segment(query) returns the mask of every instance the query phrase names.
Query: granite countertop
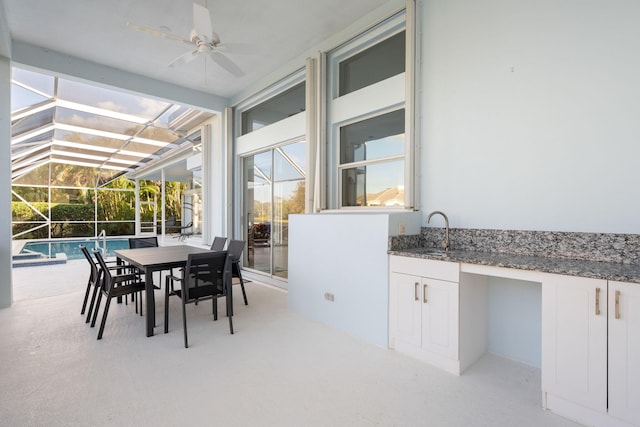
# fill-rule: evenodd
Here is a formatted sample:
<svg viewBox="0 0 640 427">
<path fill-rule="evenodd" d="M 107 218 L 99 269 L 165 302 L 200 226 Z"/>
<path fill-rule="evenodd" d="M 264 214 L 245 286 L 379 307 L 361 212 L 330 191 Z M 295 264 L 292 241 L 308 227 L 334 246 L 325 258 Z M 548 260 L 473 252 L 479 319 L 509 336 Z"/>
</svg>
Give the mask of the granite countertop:
<svg viewBox="0 0 640 427">
<path fill-rule="evenodd" d="M 619 263 L 536 256 L 513 254 L 497 252 L 467 251 L 454 250 L 445 252 L 432 248 L 419 247 L 399 250 L 392 250 L 387 253 L 391 255 L 464 263 L 542 272 L 565 275 L 626 282 L 640 283 L 640 264 L 634 263 Z"/>
</svg>

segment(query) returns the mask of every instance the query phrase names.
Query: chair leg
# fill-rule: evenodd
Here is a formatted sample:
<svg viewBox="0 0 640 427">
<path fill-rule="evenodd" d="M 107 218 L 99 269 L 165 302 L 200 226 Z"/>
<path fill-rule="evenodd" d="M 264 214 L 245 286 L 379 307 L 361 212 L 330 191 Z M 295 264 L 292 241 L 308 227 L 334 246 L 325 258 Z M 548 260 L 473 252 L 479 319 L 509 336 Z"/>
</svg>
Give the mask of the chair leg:
<svg viewBox="0 0 640 427">
<path fill-rule="evenodd" d="M 217 298 L 213 298 L 212 301 L 212 308 L 214 319 L 214 321 L 216 321 L 218 317 L 217 300 Z"/>
<path fill-rule="evenodd" d="M 139 299 L 140 311 L 140 316 L 143 317 L 143 291 L 140 291 L 139 296 L 135 299 L 138 301 Z M 131 295 L 135 295 L 135 292 L 134 294 Z"/>
<path fill-rule="evenodd" d="M 97 339 L 99 340 L 102 338 L 103 332 L 105 326 L 108 313 L 110 304 L 112 298 L 108 297 L 106 302 L 102 319 Z"/>
<path fill-rule="evenodd" d="M 89 323 L 91 319 L 94 308 L 94 303 L 95 305 L 97 295 L 99 291 L 99 285 L 95 285 L 93 290 L 92 295 L 87 314 L 86 318 L 85 323 Z"/>
<path fill-rule="evenodd" d="M 184 336 L 184 340 L 185 348 L 188 348 L 187 327 L 186 309 L 186 305 L 183 299 L 182 302 L 183 322 Z"/>
<path fill-rule="evenodd" d="M 167 282 L 165 285 L 165 292 L 164 313 L 164 333 L 168 333 L 169 314 L 168 309 L 169 311 L 169 287 Z"/>
<path fill-rule="evenodd" d="M 229 320 L 229 322 L 230 334 L 234 334 L 232 319 L 232 314 L 233 316 L 232 309 L 232 302 L 230 298 L 226 297 L 227 312 L 227 316 Z"/>
<path fill-rule="evenodd" d="M 241 290 L 243 295 L 244 303 L 246 305 L 248 305 L 248 302 L 246 293 L 244 283 L 241 272 L 239 266 L 237 270 L 237 275 L 240 281 Z"/>
<path fill-rule="evenodd" d="M 89 326 L 94 327 L 96 322 L 99 309 L 102 297 L 102 293 L 103 292 L 99 291 L 98 296 L 92 317 L 91 325 Z"/>
<path fill-rule="evenodd" d="M 83 301 L 81 312 L 80 314 L 83 315 L 85 312 L 89 296 L 91 288 L 91 279 L 89 279 Z"/>
</svg>

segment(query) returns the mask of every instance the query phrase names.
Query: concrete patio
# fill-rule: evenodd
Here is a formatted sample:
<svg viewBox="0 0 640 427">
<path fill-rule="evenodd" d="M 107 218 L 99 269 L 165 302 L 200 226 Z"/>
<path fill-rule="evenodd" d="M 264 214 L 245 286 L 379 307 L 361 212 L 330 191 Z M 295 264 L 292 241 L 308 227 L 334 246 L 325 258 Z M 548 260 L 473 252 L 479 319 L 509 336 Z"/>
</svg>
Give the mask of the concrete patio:
<svg viewBox="0 0 640 427">
<path fill-rule="evenodd" d="M 540 408 L 540 379 L 538 370 L 488 354 L 461 377 L 453 376 L 400 354 L 370 344 L 289 311 L 286 292 L 253 282 L 246 285 L 250 305 L 243 306 L 238 286 L 235 300 L 234 335 L 230 335 L 225 317 L 212 323 L 210 302 L 188 307 L 190 349 L 183 348 L 180 303 L 172 300 L 170 334 L 162 334 L 162 292 L 157 292 L 157 324 L 154 337 L 145 338 L 143 318 L 135 315 L 133 305 L 112 305 L 103 340 L 96 341 L 97 330 L 86 325 L 80 311 L 88 270 L 83 260 L 60 265 L 13 269 L 14 305 L 0 311 L 0 364 L 0 424 L 10 426 L 156 426 L 197 425 L 246 426 L 567 426 L 576 425 Z"/>
</svg>

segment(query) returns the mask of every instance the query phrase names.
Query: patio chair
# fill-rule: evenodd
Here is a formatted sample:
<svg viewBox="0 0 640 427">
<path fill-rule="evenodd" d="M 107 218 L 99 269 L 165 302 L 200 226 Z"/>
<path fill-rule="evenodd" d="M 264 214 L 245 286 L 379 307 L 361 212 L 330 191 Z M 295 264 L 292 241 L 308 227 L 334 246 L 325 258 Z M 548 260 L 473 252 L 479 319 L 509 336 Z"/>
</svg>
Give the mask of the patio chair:
<svg viewBox="0 0 640 427">
<path fill-rule="evenodd" d="M 228 245 L 227 250 L 232 260 L 232 278 L 238 278 L 241 288 L 245 305 L 248 305 L 248 302 L 244 285 L 244 281 L 242 276 L 240 262 L 245 244 L 245 241 L 241 240 L 231 240 Z"/>
<path fill-rule="evenodd" d="M 217 307 L 217 298 L 226 297 L 226 313 L 229 320 L 230 333 L 234 334 L 232 321 L 233 307 L 231 277 L 231 260 L 229 254 L 225 251 L 218 251 L 193 254 L 189 254 L 183 277 L 167 276 L 165 286 L 165 303 L 164 332 L 168 333 L 169 315 L 169 300 L 171 296 L 176 296 L 181 299 L 183 319 L 184 341 L 185 348 L 188 348 L 186 304 L 194 303 L 212 298 L 212 310 L 215 322 L 218 316 Z M 179 290 L 174 287 L 177 282 L 181 283 Z"/>
<path fill-rule="evenodd" d="M 150 247 L 158 247 L 158 240 L 156 235 L 151 237 L 143 237 L 129 238 L 129 248 L 134 249 Z"/>
<path fill-rule="evenodd" d="M 102 277 L 100 289 L 91 325 L 93 327 L 96 321 L 102 297 L 106 298 L 105 306 L 103 310 L 103 314 L 97 338 L 99 341 L 102 337 L 111 301 L 114 298 L 140 293 L 139 301 L 142 301 L 141 295 L 145 288 L 145 283 L 139 280 L 139 276 L 135 273 L 117 274 L 113 275 L 110 268 L 106 264 L 99 250 L 94 249 L 93 253 L 101 269 L 101 273 Z"/>
<path fill-rule="evenodd" d="M 227 241 L 226 237 L 215 236 L 212 244 L 209 250 L 216 251 L 223 251 Z"/>
<path fill-rule="evenodd" d="M 85 245 L 79 245 L 79 247 L 85 257 L 88 261 L 90 266 L 90 273 L 86 289 L 81 311 L 81 316 L 85 313 L 88 300 L 90 292 L 93 288 L 93 291 L 86 322 L 87 323 L 89 322 L 99 285 L 100 276 L 98 267 L 92 259 Z"/>
<path fill-rule="evenodd" d="M 157 236 L 152 236 L 150 237 L 141 237 L 129 238 L 129 249 L 136 249 L 154 247 L 159 247 Z M 162 282 L 162 274 L 160 273 L 158 284 Z M 155 286 L 154 285 L 155 289 L 160 289 L 160 286 Z M 173 274 L 173 269 L 171 269 L 170 274 Z M 139 271 L 139 274 L 142 275 L 142 272 Z"/>
<path fill-rule="evenodd" d="M 166 219 L 165 226 L 165 231 L 169 232 L 173 231 L 178 233 L 175 237 L 182 241 L 184 241 L 189 236 L 193 235 L 193 231 L 186 231 L 193 228 L 193 223 L 191 222 L 184 226 L 180 226 L 176 224 L 176 216 L 172 216 Z"/>
<path fill-rule="evenodd" d="M 87 260 L 90 266 L 90 273 L 85 294 L 81 311 L 81 315 L 85 313 L 89 295 L 90 293 L 92 294 L 87 313 L 85 323 L 89 323 L 97 295 L 99 290 L 101 278 L 101 270 L 96 260 L 92 259 L 91 255 L 85 245 L 78 245 L 81 251 Z M 128 268 L 125 266 L 109 265 L 108 268 L 112 270 Z M 105 264 L 110 264 L 116 261 L 109 261 L 105 260 Z M 94 292 L 91 292 L 92 288 Z"/>
</svg>

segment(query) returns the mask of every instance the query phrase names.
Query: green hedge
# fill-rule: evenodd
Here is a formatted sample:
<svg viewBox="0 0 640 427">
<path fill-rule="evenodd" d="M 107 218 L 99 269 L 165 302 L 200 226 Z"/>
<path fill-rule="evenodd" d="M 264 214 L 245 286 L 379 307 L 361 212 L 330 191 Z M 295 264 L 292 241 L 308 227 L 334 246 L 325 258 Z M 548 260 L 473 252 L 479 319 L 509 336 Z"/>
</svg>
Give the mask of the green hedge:
<svg viewBox="0 0 640 427">
<path fill-rule="evenodd" d="M 95 216 L 93 204 L 51 204 L 51 235 L 56 238 L 63 237 L 90 237 L 95 235 Z M 12 202 L 12 215 L 13 221 L 27 221 L 32 222 L 27 224 L 13 224 L 13 235 L 17 234 L 38 225 L 34 223 L 46 223 L 45 219 L 23 202 Z M 105 229 L 108 235 L 125 235 L 134 234 L 134 222 L 127 223 L 98 223 L 99 229 Z M 48 229 L 44 227 L 17 237 L 21 239 L 31 239 L 48 238 Z M 31 203 L 37 209 L 47 215 L 49 206 L 46 202 Z M 70 223 L 70 221 L 83 221 L 83 223 Z"/>
</svg>

